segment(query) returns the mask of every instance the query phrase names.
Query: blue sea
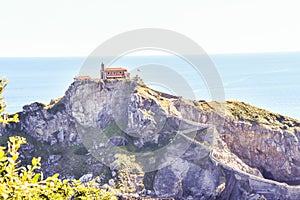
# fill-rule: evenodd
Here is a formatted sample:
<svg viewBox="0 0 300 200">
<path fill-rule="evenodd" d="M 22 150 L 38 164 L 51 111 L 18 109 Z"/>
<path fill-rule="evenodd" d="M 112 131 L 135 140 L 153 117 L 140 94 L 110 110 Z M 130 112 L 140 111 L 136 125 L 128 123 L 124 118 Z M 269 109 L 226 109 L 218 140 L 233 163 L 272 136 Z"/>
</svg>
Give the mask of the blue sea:
<svg viewBox="0 0 300 200">
<path fill-rule="evenodd" d="M 228 54 L 210 55 L 211 59 L 218 71 L 223 83 L 226 100 L 239 100 L 278 113 L 300 119 L 300 52 L 292 53 L 270 53 L 248 54 Z M 0 77 L 4 77 L 8 79 L 9 83 L 3 95 L 7 104 L 6 113 L 14 113 L 20 111 L 24 105 L 37 101 L 45 103 L 49 103 L 51 99 L 57 98 L 62 96 L 72 82 L 74 77 L 82 72 L 82 66 L 86 58 L 82 57 L 54 58 L 42 58 L 0 58 Z M 170 66 L 188 81 L 195 94 L 195 98 L 200 99 L 211 100 L 210 94 L 203 80 L 193 76 L 193 69 L 187 66 L 179 59 L 172 56 L 129 56 L 115 62 L 113 65 L 125 67 L 130 70 L 137 67 L 141 64 L 145 64 L 151 61 L 166 66 Z M 156 85 L 152 85 L 156 89 L 165 90 Z"/>
</svg>

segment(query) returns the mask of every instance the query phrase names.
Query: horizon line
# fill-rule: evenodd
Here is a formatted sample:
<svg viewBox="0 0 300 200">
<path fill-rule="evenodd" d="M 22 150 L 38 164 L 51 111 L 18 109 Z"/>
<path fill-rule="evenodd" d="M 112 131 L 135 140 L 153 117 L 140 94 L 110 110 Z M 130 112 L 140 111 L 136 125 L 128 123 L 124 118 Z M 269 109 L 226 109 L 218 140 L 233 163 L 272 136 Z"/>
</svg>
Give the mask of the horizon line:
<svg viewBox="0 0 300 200">
<path fill-rule="evenodd" d="M 223 55 L 236 55 L 255 54 L 272 54 L 283 53 L 287 54 L 292 53 L 300 53 L 300 50 L 296 50 L 298 51 L 263 51 L 251 52 L 253 51 L 245 52 L 233 52 L 215 53 L 209 53 L 205 52 L 208 56 Z M 89 56 L 79 55 L 62 55 L 64 56 L 58 55 L 52 55 L 46 56 L 46 55 L 44 56 L 0 56 L 0 59 L 11 58 L 84 58 Z M 141 54 L 137 55 L 128 55 L 126 56 L 134 57 L 153 56 L 169 56 L 171 55 L 161 54 Z M 103 56 L 106 57 L 110 57 L 108 56 Z"/>
</svg>

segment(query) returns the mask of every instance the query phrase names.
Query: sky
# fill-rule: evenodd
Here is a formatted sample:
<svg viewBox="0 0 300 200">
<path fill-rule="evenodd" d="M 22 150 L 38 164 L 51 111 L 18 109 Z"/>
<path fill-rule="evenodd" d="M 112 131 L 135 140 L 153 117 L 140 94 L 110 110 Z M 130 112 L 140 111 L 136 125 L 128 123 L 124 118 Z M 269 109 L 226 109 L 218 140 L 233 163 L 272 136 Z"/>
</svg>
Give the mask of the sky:
<svg viewBox="0 0 300 200">
<path fill-rule="evenodd" d="M 172 30 L 183 34 L 196 42 L 209 54 L 230 53 L 265 52 L 300 51 L 300 28 L 299 24 L 300 14 L 299 10 L 300 1 L 294 0 L 188 0 L 153 0 L 149 1 L 141 0 L 111 0 L 107 1 L 93 0 L 53 0 L 49 1 L 39 0 L 28 0 L 24 1 L 12 0 L 8 1 L 0 0 L 0 57 L 32 57 L 75 56 L 87 56 L 100 44 L 113 36 L 129 30 L 141 28 L 160 28 Z"/>
</svg>

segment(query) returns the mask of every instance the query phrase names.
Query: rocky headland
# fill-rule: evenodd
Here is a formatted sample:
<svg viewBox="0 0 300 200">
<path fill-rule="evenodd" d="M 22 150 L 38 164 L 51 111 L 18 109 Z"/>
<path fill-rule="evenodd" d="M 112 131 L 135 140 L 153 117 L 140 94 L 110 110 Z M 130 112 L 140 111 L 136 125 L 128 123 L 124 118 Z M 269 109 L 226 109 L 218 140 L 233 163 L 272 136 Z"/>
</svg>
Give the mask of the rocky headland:
<svg viewBox="0 0 300 200">
<path fill-rule="evenodd" d="M 218 102 L 194 101 L 156 91 L 148 87 L 139 80 L 118 80 L 76 80 L 71 84 L 64 97 L 54 100 L 48 106 L 37 102 L 23 107 L 23 111 L 19 113 L 19 123 L 12 123 L 0 127 L 0 144 L 4 144 L 10 135 L 19 135 L 27 138 L 28 143 L 21 148 L 23 160 L 28 161 L 33 157 L 42 156 L 43 173 L 48 176 L 58 172 L 63 178 L 79 178 L 84 182 L 93 181 L 101 187 L 112 187 L 118 184 L 121 169 L 116 153 L 129 152 L 134 155 L 146 155 L 145 151 L 153 154 L 146 158 L 147 167 L 144 156 L 132 158 L 128 170 L 134 168 L 139 170 L 130 170 L 130 177 L 124 181 L 132 182 L 125 187 L 124 193 L 130 193 L 137 198 L 144 196 L 163 198 L 190 199 L 300 199 L 300 154 L 300 145 L 299 141 L 300 127 L 300 121 L 274 113 L 237 101 Z M 159 152 L 159 158 L 156 158 L 153 152 Z M 121 151 L 111 150 L 111 146 L 115 147 Z M 130 166 L 135 161 L 137 165 Z M 96 135 L 92 130 L 97 130 Z"/>
</svg>

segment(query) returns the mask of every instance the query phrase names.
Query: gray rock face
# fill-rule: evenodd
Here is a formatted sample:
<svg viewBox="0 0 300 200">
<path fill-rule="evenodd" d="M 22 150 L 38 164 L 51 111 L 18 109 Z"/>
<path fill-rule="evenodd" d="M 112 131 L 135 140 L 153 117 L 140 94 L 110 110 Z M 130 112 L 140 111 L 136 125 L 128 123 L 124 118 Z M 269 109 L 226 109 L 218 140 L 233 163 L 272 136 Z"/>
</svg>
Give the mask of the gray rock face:
<svg viewBox="0 0 300 200">
<path fill-rule="evenodd" d="M 6 128 L 2 130 L 2 134 L 13 130 L 20 131 L 26 133 L 40 141 L 47 142 L 51 143 L 53 145 L 57 143 L 57 142 L 66 144 L 67 145 L 73 145 L 80 144 L 80 140 L 77 136 L 77 133 L 75 129 L 73 119 L 70 117 L 65 108 L 65 104 L 63 102 L 59 102 L 58 104 L 46 106 L 40 103 L 35 103 L 23 107 L 23 111 L 19 113 L 18 112 L 21 123 L 13 123 L 9 124 Z"/>
<path fill-rule="evenodd" d="M 210 169 L 205 169 L 193 163 L 180 159 L 173 164 L 158 171 L 154 183 L 154 189 L 156 193 L 159 197 L 176 197 L 182 199 L 187 199 L 190 195 L 195 199 L 209 199 L 214 194 L 217 187 L 220 181 L 219 178 L 220 176 L 216 168 L 210 167 Z"/>
<path fill-rule="evenodd" d="M 44 170 L 46 174 L 54 174 L 56 169 L 64 177 L 78 176 L 79 172 L 83 183 L 104 171 L 100 160 L 93 158 L 81 144 L 90 144 L 102 155 L 113 158 L 106 150 L 109 144 L 118 147 L 135 152 L 141 152 L 158 150 L 171 144 L 167 151 L 160 154 L 160 160 L 173 162 L 156 170 L 147 181 L 147 190 L 152 191 L 151 196 L 162 197 L 173 197 L 180 199 L 300 199 L 300 186 L 294 186 L 285 183 L 296 183 L 300 180 L 300 148 L 299 144 L 300 122 L 295 120 L 272 113 L 238 102 L 219 103 L 187 100 L 155 91 L 135 81 L 121 80 L 104 81 L 94 80 L 75 81 L 66 92 L 64 97 L 54 101 L 48 106 L 38 103 L 25 106 L 19 115 L 20 123 L 12 123 L 4 127 L 0 126 L 0 135 L 21 133 L 30 137 L 28 146 L 24 147 L 24 152 L 47 154 Z M 179 134 L 183 141 L 189 141 L 190 145 L 183 150 L 174 138 Z M 98 142 L 92 129 L 101 130 L 100 135 L 107 139 Z M 196 126 L 201 127 L 195 134 L 183 131 Z M 80 132 L 80 126 L 89 127 Z M 285 181 L 281 183 L 275 181 Z"/>
<path fill-rule="evenodd" d="M 236 126 L 235 122 L 231 122 L 225 129 L 223 133 L 226 142 L 231 150 L 247 163 L 249 165 L 260 169 L 266 178 L 287 182 L 300 182 L 300 159 L 299 136 L 295 133 L 282 130 L 276 130 L 267 128 L 253 124 L 251 124 L 240 122 L 240 129 Z"/>
<path fill-rule="evenodd" d="M 109 138 L 109 143 L 110 141 L 113 145 L 118 146 L 126 146 L 128 144 L 128 140 L 127 142 L 126 138 L 122 137 L 113 137 Z"/>
<path fill-rule="evenodd" d="M 48 158 L 47 163 L 50 165 L 55 163 L 60 160 L 62 156 L 60 155 L 50 155 Z"/>
<path fill-rule="evenodd" d="M 91 181 L 93 177 L 93 174 L 87 174 L 83 175 L 79 180 L 82 182 L 80 183 L 85 183 Z"/>
</svg>

